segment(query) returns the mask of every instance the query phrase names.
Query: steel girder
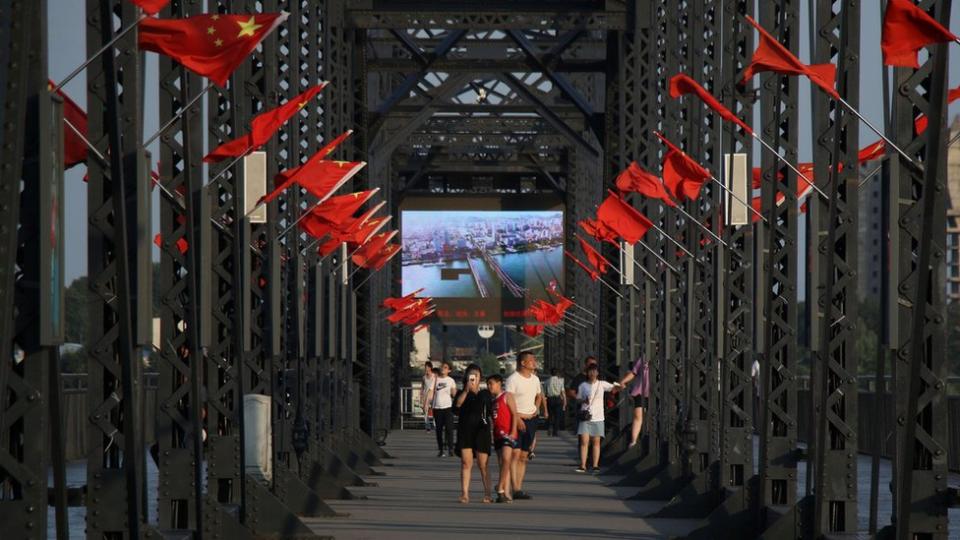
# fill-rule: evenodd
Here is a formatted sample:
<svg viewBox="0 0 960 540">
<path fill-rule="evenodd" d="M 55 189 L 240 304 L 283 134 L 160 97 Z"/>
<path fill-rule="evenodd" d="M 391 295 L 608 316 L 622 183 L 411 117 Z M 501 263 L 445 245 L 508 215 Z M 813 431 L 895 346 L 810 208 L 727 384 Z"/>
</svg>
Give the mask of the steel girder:
<svg viewBox="0 0 960 540">
<path fill-rule="evenodd" d="M 138 428 L 142 417 L 140 389 L 141 351 L 135 346 L 137 321 L 150 316 L 149 301 L 140 300 L 143 309 L 132 311 L 139 280 L 151 275 L 148 257 L 146 267 L 139 267 L 137 253 L 150 248 L 142 240 L 149 218 L 149 206 L 137 203 L 150 197 L 141 142 L 141 70 L 135 31 L 120 39 L 87 69 L 88 140 L 107 161 L 88 159 L 88 270 L 90 289 L 98 298 L 90 307 L 90 332 L 86 349 L 89 355 L 87 396 L 92 432 L 87 441 L 87 532 L 92 536 L 118 536 L 138 539 L 146 523 L 146 486 L 142 431 Z M 137 17 L 137 7 L 122 1 L 87 0 L 87 51 L 90 56 L 114 36 L 115 29 L 130 26 Z"/>
<path fill-rule="evenodd" d="M 896 388 L 910 390 L 896 392 L 897 442 L 894 509 L 896 537 L 900 540 L 918 537 L 947 538 L 947 467 L 946 362 L 944 353 L 946 325 L 945 307 L 946 155 L 947 132 L 945 99 L 949 43 L 929 47 L 930 54 L 917 70 L 898 68 L 894 69 L 893 128 L 896 143 L 922 167 L 922 171 L 896 156 L 892 158 L 892 177 L 898 186 L 897 211 L 899 231 L 892 230 L 898 283 L 897 322 L 892 322 Z M 950 18 L 951 0 L 929 0 L 917 4 L 945 26 Z M 927 131 L 915 135 L 914 120 L 921 113 L 929 120 Z"/>
<path fill-rule="evenodd" d="M 200 242 L 198 207 L 203 142 L 200 136 L 202 118 L 198 107 L 183 110 L 188 100 L 187 90 L 199 88 L 202 80 L 162 55 L 159 59 L 159 121 L 165 123 L 179 113 L 180 117 L 160 139 L 159 180 L 162 184 L 160 203 L 160 270 L 158 287 L 160 291 L 161 346 L 159 372 L 157 430 L 157 464 L 161 480 L 158 492 L 158 522 L 161 529 L 199 529 L 203 526 L 204 501 L 199 487 L 204 481 L 200 467 L 203 457 L 200 417 L 204 399 L 200 377 L 203 362 L 201 334 L 209 330 L 208 303 L 201 298 L 200 291 L 209 289 L 201 285 L 202 277 L 198 267 L 201 250 L 207 250 L 209 241 Z M 194 3 L 174 1 L 164 10 L 164 16 L 181 17 L 200 13 L 204 9 Z M 188 216 L 185 206 L 191 198 L 193 216 Z M 184 242 L 189 250 L 185 253 L 179 248 Z M 194 241 L 192 254 L 190 240 Z"/>
<path fill-rule="evenodd" d="M 815 393 L 812 397 L 817 423 L 815 458 L 807 462 L 814 467 L 816 498 L 812 512 L 804 512 L 804 528 L 818 535 L 857 531 L 857 398 L 857 359 L 854 350 L 854 331 L 857 318 L 856 282 L 857 256 L 857 186 L 859 182 L 858 143 L 858 123 L 856 118 L 823 92 L 817 91 L 814 97 L 813 131 L 814 149 L 814 178 L 827 179 L 829 203 L 820 203 L 816 194 L 810 196 L 815 212 L 810 217 L 818 230 L 819 274 L 816 281 L 819 285 L 818 298 L 811 325 L 819 324 L 816 344 Z M 815 64 L 830 62 L 837 65 L 837 89 L 855 108 L 859 103 L 859 3 L 822 0 L 817 4 L 816 27 L 820 29 L 813 59 Z"/>
<path fill-rule="evenodd" d="M 761 212 L 768 222 L 760 228 L 762 252 L 761 277 L 756 283 L 763 307 L 760 343 L 761 396 L 763 406 L 757 503 L 759 507 L 757 531 L 764 530 L 774 516 L 770 507 L 792 507 L 796 504 L 797 424 L 797 400 L 795 375 L 799 364 L 797 340 L 797 254 L 795 244 L 798 232 L 796 194 L 797 177 L 770 153 L 765 153 L 760 160 L 763 179 Z M 797 111 L 798 82 L 796 77 L 761 74 L 761 135 L 790 162 L 796 163 L 798 130 Z M 797 50 L 799 39 L 799 4 L 790 0 L 777 4 L 763 2 L 759 11 L 760 22 L 769 33 L 791 50 Z M 793 525 L 787 525 L 788 534 L 795 534 L 798 516 L 790 512 L 786 519 L 793 519 Z M 778 206 L 775 201 L 776 192 L 784 194 L 785 202 Z"/>
<path fill-rule="evenodd" d="M 41 183 L 50 181 L 49 174 L 41 172 L 41 166 L 49 161 L 41 159 L 52 134 L 59 134 L 50 123 L 51 101 L 47 91 L 46 52 L 46 2 L 35 5 L 26 2 L 11 1 L 0 3 L 0 149 L 0 206 L 3 221 L 0 225 L 0 318 L 0 488 L 0 520 L 8 531 L 24 538 L 42 539 L 47 537 L 47 473 L 51 455 L 47 449 L 48 409 L 54 389 L 48 386 L 49 369 L 58 369 L 59 357 L 54 350 L 41 342 L 40 300 L 52 292 L 41 280 L 41 266 L 46 263 L 41 218 L 50 208 L 42 206 Z"/>
</svg>

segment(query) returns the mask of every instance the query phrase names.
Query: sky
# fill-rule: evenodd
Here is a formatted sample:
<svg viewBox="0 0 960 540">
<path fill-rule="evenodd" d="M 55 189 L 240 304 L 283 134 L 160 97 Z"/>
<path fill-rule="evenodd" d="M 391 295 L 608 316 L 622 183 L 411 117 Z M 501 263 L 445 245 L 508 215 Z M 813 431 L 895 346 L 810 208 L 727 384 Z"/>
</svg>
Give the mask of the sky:
<svg viewBox="0 0 960 540">
<path fill-rule="evenodd" d="M 48 15 L 49 73 L 52 80 L 59 81 L 85 60 L 84 15 L 85 2 L 78 0 L 49 0 Z M 881 124 L 881 99 L 879 89 L 881 84 L 880 31 L 881 12 L 879 0 L 870 0 L 862 3 L 860 31 L 862 40 L 861 57 L 860 111 L 877 126 Z M 65 216 L 66 224 L 65 276 L 68 284 L 74 279 L 87 273 L 87 212 L 86 185 L 82 181 L 85 172 L 83 166 L 78 166 L 66 173 L 66 197 Z M 146 139 L 158 129 L 157 56 L 147 52 L 145 71 L 146 83 L 144 129 Z M 801 161 L 809 161 L 811 152 L 810 129 L 810 116 L 802 112 L 809 110 L 809 84 L 801 80 L 799 101 L 801 105 L 799 153 Z M 949 87 L 956 87 L 960 82 L 960 47 L 951 44 Z M 85 78 L 82 73 L 65 87 L 66 93 L 83 106 L 85 102 Z M 805 1 L 801 11 L 801 60 L 809 60 L 807 37 L 807 10 Z M 153 234 L 159 230 L 159 199 L 156 192 L 153 197 Z M 950 27 L 956 32 L 960 32 L 960 7 L 954 7 Z M 861 142 L 873 142 L 877 137 L 865 127 L 861 125 Z M 955 103 L 950 110 L 950 118 L 960 112 L 960 103 Z M 155 160 L 159 155 L 156 141 L 150 148 Z M 154 260 L 159 257 L 158 251 L 154 247 Z M 804 244 L 802 235 L 799 244 Z"/>
</svg>

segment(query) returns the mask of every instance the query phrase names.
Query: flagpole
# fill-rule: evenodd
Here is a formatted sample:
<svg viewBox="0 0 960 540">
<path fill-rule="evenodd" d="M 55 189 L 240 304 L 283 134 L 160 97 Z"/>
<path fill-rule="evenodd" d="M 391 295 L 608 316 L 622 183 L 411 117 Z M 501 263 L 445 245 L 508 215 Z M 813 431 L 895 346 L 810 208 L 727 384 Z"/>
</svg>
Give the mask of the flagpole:
<svg viewBox="0 0 960 540">
<path fill-rule="evenodd" d="M 624 298 L 622 294 L 617 291 L 614 287 L 607 282 L 601 277 L 598 277 L 598 280 L 604 284 L 606 286 L 615 294 L 620 298 L 622 299 Z"/>
<path fill-rule="evenodd" d="M 654 229 L 658 231 L 662 235 L 668 239 L 690 257 L 695 259 L 695 256 L 684 246 L 675 240 L 671 237 L 662 229 L 656 224 L 651 222 Z"/>
<path fill-rule="evenodd" d="M 678 205 L 674 207 L 682 213 L 686 218 L 699 226 L 703 230 L 725 247 L 729 245 L 725 242 L 718 236 L 692 216 L 684 210 Z"/>
<path fill-rule="evenodd" d="M 645 243 L 641 241 L 640 244 L 652 254 L 661 262 L 668 268 L 676 274 L 681 276 L 681 272 L 675 267 L 670 264 L 655 250 L 651 247 Z"/>
<path fill-rule="evenodd" d="M 569 316 L 572 320 L 580 323 L 584 325 L 591 325 L 592 321 L 580 317 L 573 314 L 568 310 L 563 313 L 565 317 Z"/>
<path fill-rule="evenodd" d="M 598 316 L 593 312 L 579 304 L 580 303 L 573 302 L 573 305 L 578 308 L 595 318 Z M 571 301 L 573 301 L 573 298 L 570 298 Z"/>
<path fill-rule="evenodd" d="M 858 111 L 854 108 L 841 97 L 838 95 L 834 98 L 856 116 L 873 131 L 888 145 L 894 149 L 903 157 L 915 167 L 920 170 L 923 170 L 923 167 L 917 163 L 898 146 L 889 139 Z"/>
<path fill-rule="evenodd" d="M 827 201 L 829 197 L 796 167 L 770 145 L 755 133 L 751 131 L 751 136 L 765 148 L 775 155 L 776 157 L 795 173 L 809 186 L 816 191 Z"/>
<path fill-rule="evenodd" d="M 597 254 L 601 260 L 620 275 L 621 281 L 625 281 L 622 271 L 614 265 L 608 260 L 597 250 Z M 589 245 L 579 234 L 575 232 L 575 237 L 588 245 Z M 618 244 L 617 246 L 621 253 L 626 254 L 622 247 Z M 635 289 L 640 290 L 635 284 L 631 284 Z"/>
<path fill-rule="evenodd" d="M 752 205 L 746 202 L 728 188 L 714 176 L 711 174 L 710 179 L 722 188 L 727 194 L 735 199 L 740 203 L 746 207 L 763 221 L 768 224 L 769 224 L 768 220 L 759 212 L 752 207 Z"/>
<path fill-rule="evenodd" d="M 875 169 L 862 179 L 858 186 L 861 187 L 883 169 L 879 164 Z M 946 144 L 945 148 L 948 148 L 957 142 L 960 138 L 960 132 L 959 132 L 951 138 Z M 889 158 L 889 155 L 885 155 L 876 161 L 882 162 L 881 163 Z"/>
<path fill-rule="evenodd" d="M 71 123 L 65 116 L 63 120 L 66 125 L 73 131 L 98 158 L 103 165 L 108 165 L 105 156 L 96 148 L 92 144 L 81 132 L 78 128 Z"/>
<path fill-rule="evenodd" d="M 117 41 L 125 36 L 131 30 L 139 25 L 138 24 L 150 16 L 143 12 L 140 17 L 127 27 L 123 29 L 85 61 L 68 75 L 50 91 L 54 93 L 62 88 L 87 67 L 102 54 L 114 45 Z"/>
<path fill-rule="evenodd" d="M 182 117 L 185 112 L 189 109 L 215 85 L 213 83 L 208 81 L 205 87 L 184 106 L 157 131 L 140 146 L 144 148 L 148 146 L 168 129 L 177 121 Z"/>
</svg>

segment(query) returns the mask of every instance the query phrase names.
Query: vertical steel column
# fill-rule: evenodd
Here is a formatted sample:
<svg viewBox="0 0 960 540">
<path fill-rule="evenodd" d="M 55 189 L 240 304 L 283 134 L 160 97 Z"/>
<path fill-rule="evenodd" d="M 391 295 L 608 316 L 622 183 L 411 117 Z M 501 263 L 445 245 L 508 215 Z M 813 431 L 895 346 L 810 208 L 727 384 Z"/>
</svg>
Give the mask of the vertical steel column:
<svg viewBox="0 0 960 540">
<path fill-rule="evenodd" d="M 161 333 L 157 423 L 158 507 L 158 522 L 161 529 L 199 529 L 201 525 L 202 501 L 196 501 L 203 479 L 199 464 L 203 460 L 201 446 L 194 435 L 201 429 L 193 423 L 195 411 L 202 406 L 201 383 L 193 378 L 191 373 L 199 373 L 204 359 L 199 344 L 200 330 L 207 325 L 200 317 L 201 298 L 195 289 L 201 279 L 196 267 L 189 264 L 187 255 L 181 247 L 193 248 L 197 260 L 204 245 L 190 246 L 187 237 L 188 226 L 185 203 L 200 183 L 202 147 L 200 107 L 194 107 L 184 112 L 160 139 L 159 174 L 165 189 L 160 191 L 160 271 L 159 276 Z M 201 80 L 165 56 L 159 56 L 159 123 L 163 125 L 181 111 L 186 102 L 183 88 L 200 89 Z M 163 17 L 185 17 L 203 12 L 203 6 L 197 1 L 175 0 L 163 12 Z"/>
<path fill-rule="evenodd" d="M 24 538 L 47 538 L 47 479 L 49 460 L 47 445 L 48 370 L 58 357 L 41 344 L 39 319 L 41 247 L 46 244 L 41 226 L 41 212 L 49 212 L 50 208 L 41 208 L 41 165 L 52 160 L 41 160 L 42 137 L 49 136 L 53 125 L 42 125 L 50 117 L 50 99 L 47 90 L 46 55 L 46 3 L 35 4 L 21 1 L 0 2 L 0 157 L 0 274 L 0 415 L 0 458 L 5 464 L 0 470 L 0 521 L 8 531 L 16 531 Z"/>
<path fill-rule="evenodd" d="M 753 227 L 726 225 L 723 236 L 728 245 L 723 256 L 721 275 L 723 280 L 721 302 L 723 312 L 719 331 L 722 357 L 721 368 L 720 468 L 719 475 L 721 488 L 730 490 L 738 500 L 730 502 L 739 510 L 747 509 L 750 496 L 747 482 L 753 475 L 754 394 L 751 373 L 753 358 L 753 256 L 754 248 Z M 737 78 L 748 62 L 753 50 L 753 29 L 744 20 L 744 15 L 753 15 L 753 3 L 745 0 L 725 0 L 721 26 L 724 32 L 723 43 L 723 96 L 725 105 L 748 124 L 752 125 L 753 85 L 737 86 Z M 726 140 L 722 146 L 729 154 L 742 153 L 747 154 L 747 170 L 752 171 L 751 138 L 735 126 L 725 126 Z M 728 182 L 729 172 L 724 170 L 723 180 Z"/>
<path fill-rule="evenodd" d="M 795 373 L 798 365 L 797 326 L 797 232 L 796 175 L 768 152 L 762 155 L 762 213 L 770 223 L 757 225 L 763 232 L 764 248 L 762 266 L 763 277 L 756 285 L 763 288 L 762 355 L 760 362 L 762 407 L 760 462 L 757 505 L 758 515 L 757 531 L 763 531 L 775 515 L 766 511 L 772 507 L 792 507 L 796 501 L 796 478 L 797 399 Z M 795 164 L 797 156 L 797 112 L 798 78 L 769 74 L 761 74 L 761 136 L 790 161 Z M 760 22 L 772 36 L 793 51 L 797 51 L 799 42 L 799 20 L 798 3 L 794 0 L 760 3 Z M 791 512 L 782 532 L 795 535 L 797 516 Z M 775 199 L 778 192 L 785 197 L 783 204 L 777 205 Z"/>
<path fill-rule="evenodd" d="M 899 183 L 899 254 L 896 259 L 899 267 L 899 326 L 894 366 L 896 382 L 897 442 L 895 525 L 898 540 L 913 538 L 947 538 L 947 466 L 946 361 L 944 353 L 946 328 L 944 255 L 946 242 L 946 110 L 945 101 L 949 43 L 928 48 L 930 54 L 917 70 L 898 68 L 894 70 L 895 95 L 893 105 L 895 141 L 924 168 L 920 171 L 896 157 L 892 158 L 892 178 Z M 950 19 L 951 0 L 928 0 L 918 4 L 945 26 Z M 921 134 L 914 134 L 914 120 L 921 113 L 928 119 L 928 128 Z"/>
<path fill-rule="evenodd" d="M 91 424 L 96 427 L 87 441 L 87 531 L 90 536 L 138 538 L 146 522 L 143 441 L 139 427 L 140 415 L 141 356 L 134 346 L 135 322 L 132 308 L 138 268 L 131 267 L 137 229 L 128 219 L 134 194 L 139 190 L 149 189 L 141 144 L 140 59 L 136 46 L 136 32 L 131 32 L 116 43 L 88 68 L 88 138 L 109 161 L 106 165 L 92 159 L 88 162 L 89 270 L 90 287 L 100 301 L 91 304 L 87 396 Z M 87 0 L 87 53 L 92 54 L 113 37 L 116 28 L 126 28 L 136 20 L 139 10 L 127 1 Z"/>
<path fill-rule="evenodd" d="M 817 225 L 819 250 L 822 260 L 816 282 L 819 289 L 815 320 L 820 324 L 818 350 L 815 360 L 819 365 L 818 393 L 810 397 L 817 406 L 817 427 L 815 463 L 807 463 L 815 467 L 815 506 L 813 512 L 804 512 L 805 529 L 812 527 L 816 536 L 857 530 L 857 360 L 854 350 L 854 325 L 857 320 L 856 292 L 857 246 L 857 186 L 859 182 L 858 143 L 858 123 L 855 117 L 824 93 L 814 88 L 815 95 L 813 120 L 814 146 L 814 178 L 827 179 L 829 200 L 824 210 L 811 217 Z M 833 62 L 838 66 L 837 89 L 854 108 L 859 105 L 859 4 L 832 0 L 820 0 L 816 14 L 817 40 L 813 63 Z"/>
</svg>

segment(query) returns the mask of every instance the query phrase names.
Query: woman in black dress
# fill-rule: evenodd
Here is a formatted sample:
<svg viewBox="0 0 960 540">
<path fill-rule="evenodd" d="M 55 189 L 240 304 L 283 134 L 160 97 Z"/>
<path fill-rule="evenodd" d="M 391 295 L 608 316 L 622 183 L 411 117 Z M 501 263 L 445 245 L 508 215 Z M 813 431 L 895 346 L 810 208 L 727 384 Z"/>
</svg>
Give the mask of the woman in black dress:
<svg viewBox="0 0 960 540">
<path fill-rule="evenodd" d="M 457 454 L 461 457 L 461 503 L 469 503 L 469 488 L 473 463 L 475 458 L 480 471 L 484 492 L 483 503 L 492 503 L 491 491 L 487 464 L 491 448 L 492 434 L 492 401 L 490 393 L 486 389 L 480 390 L 481 370 L 476 364 L 472 364 L 465 370 L 463 388 L 456 397 L 455 406 L 459 410 L 456 449 Z"/>
</svg>

